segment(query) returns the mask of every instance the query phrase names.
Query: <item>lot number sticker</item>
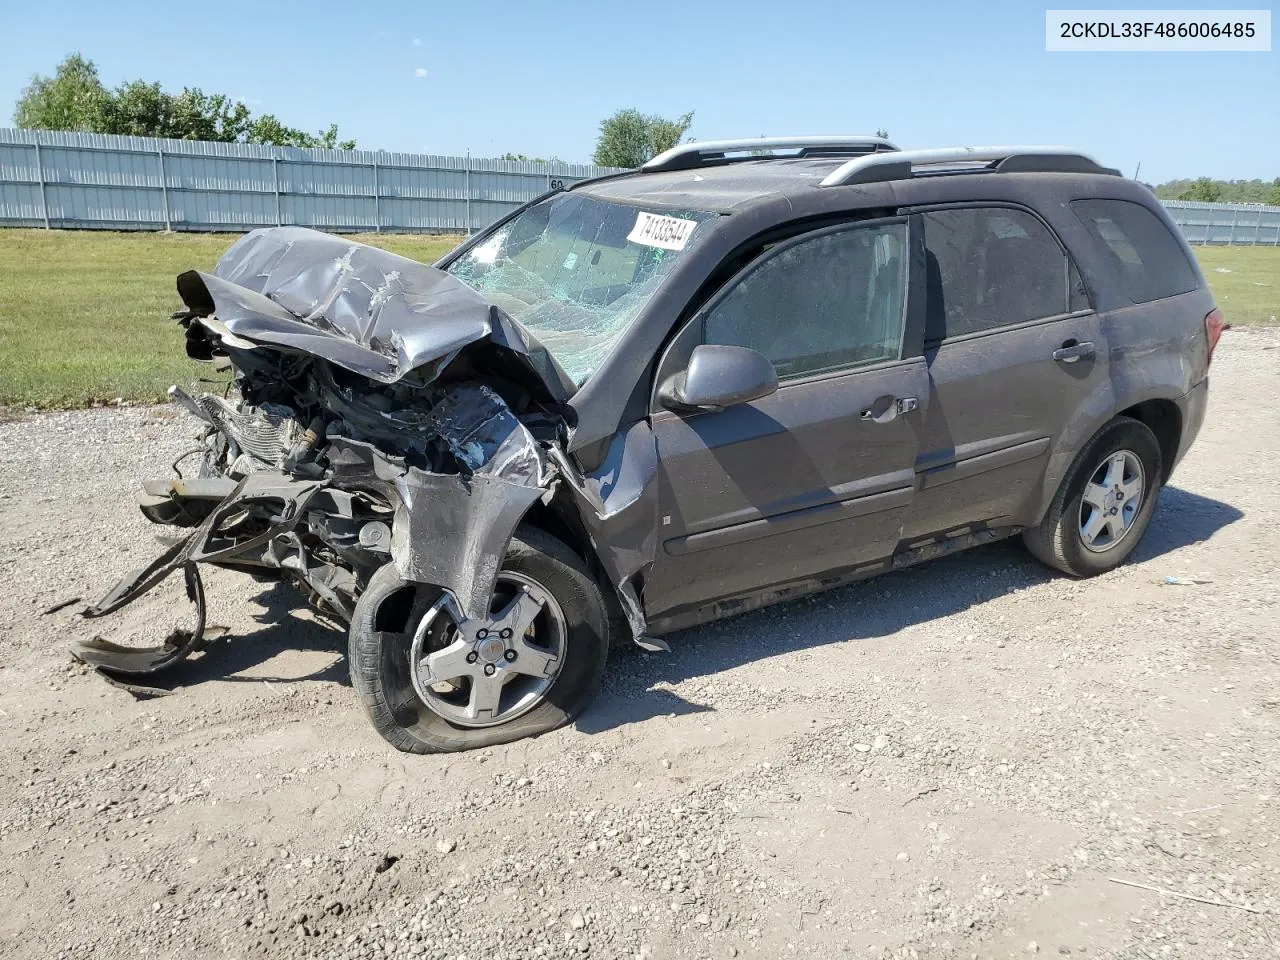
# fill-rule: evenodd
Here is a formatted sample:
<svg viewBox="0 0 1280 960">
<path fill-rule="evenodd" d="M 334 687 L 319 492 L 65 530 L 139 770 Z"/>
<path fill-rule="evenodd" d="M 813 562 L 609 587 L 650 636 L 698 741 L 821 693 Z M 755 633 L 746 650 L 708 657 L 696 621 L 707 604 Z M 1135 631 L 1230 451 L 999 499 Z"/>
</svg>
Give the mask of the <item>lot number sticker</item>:
<svg viewBox="0 0 1280 960">
<path fill-rule="evenodd" d="M 694 228 L 699 224 L 695 221 L 643 212 L 639 212 L 636 223 L 627 238 L 629 241 L 648 246 L 677 251 L 684 248 Z"/>
</svg>

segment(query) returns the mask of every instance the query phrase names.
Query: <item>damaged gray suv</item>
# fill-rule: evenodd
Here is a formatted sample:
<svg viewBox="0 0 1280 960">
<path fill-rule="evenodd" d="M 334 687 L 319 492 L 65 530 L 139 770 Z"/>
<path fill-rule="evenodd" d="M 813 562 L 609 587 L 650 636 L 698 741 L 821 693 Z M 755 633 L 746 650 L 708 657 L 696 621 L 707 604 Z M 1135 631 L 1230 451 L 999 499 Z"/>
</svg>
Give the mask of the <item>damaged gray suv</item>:
<svg viewBox="0 0 1280 960">
<path fill-rule="evenodd" d="M 125 682 L 170 668 L 201 646 L 205 624 L 201 563 L 284 579 L 299 586 L 313 605 L 348 625 L 351 683 L 380 734 L 402 751 L 455 751 L 546 732 L 576 717 L 596 693 L 611 642 L 663 649 L 660 635 L 1019 533 L 1038 558 L 1075 577 L 1111 570 L 1134 550 L 1150 521 L 1161 487 L 1202 426 L 1210 359 L 1223 324 L 1189 250 L 1149 190 L 1083 155 L 1057 148 L 902 150 L 879 138 L 845 137 L 717 142 L 679 146 L 635 171 L 585 182 L 527 203 L 432 266 L 305 228 L 259 229 L 233 244 L 211 275 L 193 270 L 178 277 L 187 352 L 229 376 L 226 392 L 170 394 L 201 422 L 200 449 L 176 477 L 146 483 L 140 506 L 151 521 L 187 529 L 159 559 L 121 581 L 84 615 L 102 618 L 172 577 L 195 605 L 195 625 L 145 649 L 84 642 L 76 655 Z"/>
</svg>

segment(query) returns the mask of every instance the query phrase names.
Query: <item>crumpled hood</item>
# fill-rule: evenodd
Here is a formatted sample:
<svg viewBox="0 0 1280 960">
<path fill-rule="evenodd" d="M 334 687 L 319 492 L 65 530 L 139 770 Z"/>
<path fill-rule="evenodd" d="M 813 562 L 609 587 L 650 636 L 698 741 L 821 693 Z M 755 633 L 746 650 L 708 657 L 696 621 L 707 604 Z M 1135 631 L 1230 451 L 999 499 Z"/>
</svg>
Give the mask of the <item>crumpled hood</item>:
<svg viewBox="0 0 1280 960">
<path fill-rule="evenodd" d="M 368 245 L 305 228 L 279 227 L 254 230 L 231 246 L 211 274 L 192 270 L 178 276 L 177 289 L 192 315 L 233 346 L 274 345 L 310 353 L 371 379 L 389 384 L 430 363 L 449 360 L 466 347 L 486 341 L 496 347 L 522 371 L 535 377 L 551 399 L 563 404 L 576 389 L 572 381 L 546 349 L 525 328 L 470 287 L 447 272 Z"/>
</svg>

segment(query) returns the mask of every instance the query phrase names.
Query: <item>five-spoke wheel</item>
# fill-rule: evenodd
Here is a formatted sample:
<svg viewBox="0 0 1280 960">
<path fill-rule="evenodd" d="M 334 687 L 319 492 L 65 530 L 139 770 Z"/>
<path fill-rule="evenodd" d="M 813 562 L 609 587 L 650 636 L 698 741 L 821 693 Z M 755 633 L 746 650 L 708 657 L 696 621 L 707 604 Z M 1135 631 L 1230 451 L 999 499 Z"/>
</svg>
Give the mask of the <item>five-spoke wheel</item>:
<svg viewBox="0 0 1280 960">
<path fill-rule="evenodd" d="M 591 700 L 600 682 L 609 643 L 608 614 L 601 591 L 582 559 L 564 543 L 538 530 L 522 528 L 511 542 L 496 579 L 487 617 L 466 617 L 451 593 L 433 585 L 404 581 L 390 563 L 374 574 L 358 602 L 351 625 L 349 655 L 352 683 L 379 733 L 399 749 L 421 753 L 454 751 L 510 741 L 547 732 L 573 719 Z"/>
<path fill-rule="evenodd" d="M 427 707 L 452 723 L 472 728 L 506 723 L 538 705 L 556 680 L 563 664 L 568 629 L 562 609 L 547 589 L 531 577 L 512 571 L 499 572 L 490 617 L 484 621 L 465 618 L 450 594 L 442 594 L 425 613 L 415 632 L 411 648 L 410 667 L 414 689 Z"/>
<path fill-rule="evenodd" d="M 1084 489 L 1079 512 L 1079 527 L 1082 543 L 1089 551 L 1104 552 L 1115 548 L 1133 528 L 1144 498 L 1146 475 L 1141 460 L 1135 452 L 1125 449 L 1108 454 L 1094 471 Z"/>
<path fill-rule="evenodd" d="M 1076 576 L 1091 576 L 1117 567 L 1137 547 L 1154 511 L 1164 474 L 1163 454 L 1158 439 L 1144 423 L 1122 415 L 1105 424 L 1085 445 L 1066 472 L 1040 524 L 1025 531 L 1022 538 L 1031 552 L 1045 563 Z"/>
</svg>

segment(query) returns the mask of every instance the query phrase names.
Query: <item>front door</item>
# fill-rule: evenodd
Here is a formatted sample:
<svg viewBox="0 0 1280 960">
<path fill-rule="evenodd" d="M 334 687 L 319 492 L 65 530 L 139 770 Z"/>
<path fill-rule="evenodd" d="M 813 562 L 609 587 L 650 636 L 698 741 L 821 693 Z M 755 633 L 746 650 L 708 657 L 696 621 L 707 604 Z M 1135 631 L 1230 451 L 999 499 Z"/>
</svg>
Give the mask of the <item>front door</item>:
<svg viewBox="0 0 1280 960">
<path fill-rule="evenodd" d="M 741 345 L 760 351 L 774 363 L 781 385 L 775 394 L 717 412 L 678 413 L 656 408 L 651 419 L 659 461 L 660 551 L 645 589 L 645 607 L 651 618 L 864 564 L 892 555 L 914 494 L 917 433 L 928 397 L 927 369 L 922 357 L 902 357 L 906 311 L 908 223 L 900 218 L 833 227 L 796 237 L 765 252 L 717 295 L 676 339 L 660 370 L 660 378 L 678 370 L 698 343 Z"/>
</svg>

